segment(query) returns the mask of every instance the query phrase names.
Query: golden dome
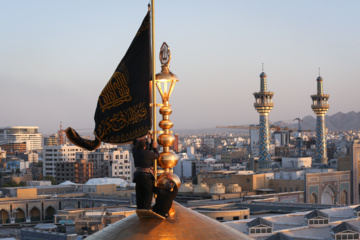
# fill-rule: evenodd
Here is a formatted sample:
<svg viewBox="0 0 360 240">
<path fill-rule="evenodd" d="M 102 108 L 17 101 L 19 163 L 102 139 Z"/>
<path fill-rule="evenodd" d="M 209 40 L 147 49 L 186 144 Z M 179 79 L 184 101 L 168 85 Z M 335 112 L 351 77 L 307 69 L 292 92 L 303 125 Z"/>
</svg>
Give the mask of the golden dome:
<svg viewBox="0 0 360 240">
<path fill-rule="evenodd" d="M 138 218 L 136 214 L 134 214 L 115 223 L 101 230 L 86 238 L 86 240 L 98 240 L 102 239 L 109 240 L 132 240 L 139 239 L 144 240 L 155 239 L 159 240 L 172 239 L 172 240 L 183 239 L 191 240 L 194 239 L 198 240 L 202 239 L 211 240 L 228 240 L 251 239 L 250 237 L 217 221 L 205 216 L 190 209 L 186 208 L 175 202 L 173 205 L 177 214 L 164 220 L 163 219 L 149 218 Z"/>
</svg>

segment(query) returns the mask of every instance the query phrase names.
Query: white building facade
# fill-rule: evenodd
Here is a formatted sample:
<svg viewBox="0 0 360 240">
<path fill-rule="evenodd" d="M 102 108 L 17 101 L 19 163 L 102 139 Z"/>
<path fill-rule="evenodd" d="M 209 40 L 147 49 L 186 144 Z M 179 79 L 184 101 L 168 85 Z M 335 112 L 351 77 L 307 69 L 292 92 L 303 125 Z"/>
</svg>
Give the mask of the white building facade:
<svg viewBox="0 0 360 240">
<path fill-rule="evenodd" d="M 56 163 L 63 162 L 75 162 L 76 160 L 76 153 L 80 153 L 85 151 L 81 148 L 73 145 L 59 145 L 57 146 L 44 146 L 43 153 L 43 176 L 49 176 L 56 177 Z"/>
<path fill-rule="evenodd" d="M 42 134 L 37 131 L 39 127 L 35 126 L 11 126 L 13 127 L 0 128 L 0 143 L 26 142 L 26 150 L 32 150 L 41 149 L 42 147 Z"/>
<path fill-rule="evenodd" d="M 132 181 L 133 174 L 134 170 L 133 164 L 133 159 L 132 155 L 128 150 L 124 150 L 120 148 L 112 146 L 112 147 L 107 146 L 105 147 L 99 148 L 94 151 L 90 152 L 87 151 L 83 152 L 78 152 L 76 156 L 76 160 L 85 159 L 90 162 L 94 162 L 94 178 L 101 178 L 105 177 L 116 178 L 121 178 L 128 181 Z"/>
</svg>

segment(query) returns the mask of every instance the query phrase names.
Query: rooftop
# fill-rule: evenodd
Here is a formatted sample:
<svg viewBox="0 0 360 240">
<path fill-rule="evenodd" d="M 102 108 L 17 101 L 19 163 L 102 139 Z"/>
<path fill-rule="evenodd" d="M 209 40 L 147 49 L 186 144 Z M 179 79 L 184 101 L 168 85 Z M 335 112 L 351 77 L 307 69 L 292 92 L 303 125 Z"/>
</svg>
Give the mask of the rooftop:
<svg viewBox="0 0 360 240">
<path fill-rule="evenodd" d="M 282 233 L 291 238 L 298 239 L 331 239 L 330 230 L 340 231 L 350 225 L 351 231 L 355 231 L 356 229 L 360 229 L 360 220 L 353 215 L 353 212 L 357 205 L 353 206 L 339 207 L 324 209 L 320 211 L 315 211 L 299 212 L 288 214 L 275 215 L 263 217 L 263 219 L 273 224 L 273 233 L 261 236 L 251 236 L 255 239 L 264 240 L 278 233 Z M 310 214 L 310 218 L 316 215 L 329 217 L 329 224 L 322 224 L 315 227 L 306 225 L 305 216 Z M 237 230 L 244 233 L 248 233 L 247 225 L 254 220 L 251 219 L 241 220 L 222 223 Z"/>
</svg>

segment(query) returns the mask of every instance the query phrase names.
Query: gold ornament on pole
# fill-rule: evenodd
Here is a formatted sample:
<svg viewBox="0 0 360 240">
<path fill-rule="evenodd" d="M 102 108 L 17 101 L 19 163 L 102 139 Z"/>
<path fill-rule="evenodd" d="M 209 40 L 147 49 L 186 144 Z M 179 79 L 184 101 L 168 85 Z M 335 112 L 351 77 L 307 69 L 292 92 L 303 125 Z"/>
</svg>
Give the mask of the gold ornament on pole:
<svg viewBox="0 0 360 240">
<path fill-rule="evenodd" d="M 181 182 L 178 176 L 172 173 L 171 168 L 175 167 L 178 161 L 178 157 L 172 152 L 170 152 L 170 147 L 175 143 L 175 138 L 170 130 L 173 126 L 173 122 L 169 120 L 169 117 L 172 112 L 171 106 L 169 103 L 169 99 L 174 88 L 177 81 L 179 81 L 176 76 L 169 70 L 169 66 L 171 55 L 168 45 L 164 42 L 161 47 L 160 54 L 160 61 L 162 65 L 161 73 L 156 74 L 156 85 L 160 94 L 162 98 L 162 106 L 159 111 L 162 116 L 162 119 L 159 123 L 159 127 L 163 129 L 163 134 L 159 135 L 157 139 L 158 143 L 163 147 L 163 151 L 160 155 L 158 162 L 159 166 L 164 169 L 164 173 L 158 177 L 158 186 L 161 188 L 166 181 L 165 176 L 172 179 L 176 184 L 179 189 Z"/>
</svg>

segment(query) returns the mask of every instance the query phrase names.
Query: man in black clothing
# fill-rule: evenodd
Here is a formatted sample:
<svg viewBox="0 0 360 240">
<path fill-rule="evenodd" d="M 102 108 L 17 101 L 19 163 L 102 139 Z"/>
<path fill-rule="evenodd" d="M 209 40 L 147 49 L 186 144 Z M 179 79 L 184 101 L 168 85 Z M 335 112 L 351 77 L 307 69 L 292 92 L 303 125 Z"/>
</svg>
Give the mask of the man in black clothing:
<svg viewBox="0 0 360 240">
<path fill-rule="evenodd" d="M 169 216 L 169 211 L 171 208 L 173 201 L 176 197 L 178 192 L 178 190 L 177 186 L 175 182 L 169 178 L 166 178 L 166 183 L 164 184 L 164 188 L 155 187 L 154 185 L 153 189 L 154 193 L 158 195 L 157 196 L 155 204 L 153 207 L 153 211 L 166 218 Z"/>
<path fill-rule="evenodd" d="M 151 209 L 152 193 L 152 187 L 153 189 L 155 179 L 153 173 L 153 168 L 154 160 L 158 158 L 159 154 L 157 149 L 157 145 L 156 141 L 152 141 L 152 149 L 153 151 L 146 149 L 146 140 L 143 138 L 137 139 L 136 143 L 132 150 L 133 153 L 135 169 L 133 182 L 136 183 L 136 195 L 137 209 Z"/>
</svg>

